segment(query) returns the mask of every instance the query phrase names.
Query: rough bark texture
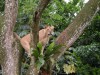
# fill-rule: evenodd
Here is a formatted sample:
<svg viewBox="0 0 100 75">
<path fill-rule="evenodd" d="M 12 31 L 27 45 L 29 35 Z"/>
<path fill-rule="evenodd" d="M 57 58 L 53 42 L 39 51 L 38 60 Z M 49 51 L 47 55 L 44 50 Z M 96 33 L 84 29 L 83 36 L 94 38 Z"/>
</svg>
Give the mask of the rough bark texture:
<svg viewBox="0 0 100 75">
<path fill-rule="evenodd" d="M 19 47 L 17 43 L 16 44 L 15 40 L 13 36 L 13 31 L 16 21 L 17 14 L 18 4 L 18 0 L 5 0 L 5 10 L 4 23 L 1 28 L 0 30 L 1 34 L 0 41 L 0 45 L 2 49 L 2 50 L 4 53 L 2 60 L 3 59 L 2 65 L 3 75 L 19 75 L 20 74 L 20 70 L 19 66 L 20 66 L 19 60 L 20 60 L 19 54 L 20 54 L 19 50 L 16 48 Z"/>
<path fill-rule="evenodd" d="M 34 48 L 32 49 L 36 48 L 36 46 L 39 41 L 39 24 L 41 16 L 43 11 L 46 7 L 50 1 L 51 0 L 40 0 L 39 4 L 34 14 L 33 19 L 33 23 L 31 27 L 32 29 L 32 35 L 31 36 L 32 40 L 31 44 L 31 48 Z M 28 70 L 26 74 L 27 75 L 38 75 L 39 71 L 38 69 L 37 71 L 37 67 L 35 65 L 35 59 L 32 55 L 31 58 L 31 62 Z M 30 50 L 30 52 L 31 52 L 31 51 Z"/>
<path fill-rule="evenodd" d="M 100 10 L 100 0 L 90 0 L 83 8 L 76 17 L 70 25 L 59 35 L 55 42 L 57 45 L 60 44 L 64 45 L 60 50 L 59 48 L 59 53 L 57 53 L 51 58 L 54 58 L 55 61 L 59 59 L 66 50 L 67 49 L 75 42 L 82 33 L 84 29 L 88 26 L 90 22 L 93 18 L 97 12 L 98 11 Z"/>
</svg>

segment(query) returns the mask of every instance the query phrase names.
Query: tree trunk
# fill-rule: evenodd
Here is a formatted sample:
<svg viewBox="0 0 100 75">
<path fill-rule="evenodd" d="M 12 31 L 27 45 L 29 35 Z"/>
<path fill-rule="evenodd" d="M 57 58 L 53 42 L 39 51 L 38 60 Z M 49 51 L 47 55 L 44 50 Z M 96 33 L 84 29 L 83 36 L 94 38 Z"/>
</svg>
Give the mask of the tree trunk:
<svg viewBox="0 0 100 75">
<path fill-rule="evenodd" d="M 5 0 L 5 11 L 4 22 L 4 26 L 3 24 L 0 30 L 1 34 L 0 41 L 1 39 L 0 44 L 1 47 L 0 47 L 2 51 L 0 51 L 0 52 L 4 52 L 3 57 L 4 55 L 3 59 L 2 64 L 2 69 L 3 75 L 20 75 L 20 65 L 19 60 L 21 60 L 19 56 L 20 54 L 20 52 L 18 48 L 20 48 L 18 44 L 16 43 L 14 38 L 13 35 L 13 31 L 16 21 L 18 6 L 18 0 Z"/>
</svg>

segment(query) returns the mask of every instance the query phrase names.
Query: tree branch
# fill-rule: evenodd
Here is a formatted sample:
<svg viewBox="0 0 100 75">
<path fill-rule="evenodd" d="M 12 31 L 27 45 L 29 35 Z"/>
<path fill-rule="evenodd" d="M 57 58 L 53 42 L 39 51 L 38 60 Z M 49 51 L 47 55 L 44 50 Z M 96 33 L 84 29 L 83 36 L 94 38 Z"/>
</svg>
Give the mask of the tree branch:
<svg viewBox="0 0 100 75">
<path fill-rule="evenodd" d="M 32 31 L 33 37 L 33 44 L 35 48 L 36 46 L 39 41 L 39 24 L 41 16 L 43 11 L 49 3 L 51 1 L 49 0 L 40 0 L 39 4 L 34 14 L 33 19 Z"/>
<path fill-rule="evenodd" d="M 41 16 L 43 11 L 49 3 L 51 1 L 49 0 L 40 0 L 39 4 L 34 14 L 33 19 L 33 25 L 31 26 L 32 30 L 32 37 L 31 35 L 32 40 L 31 44 L 31 48 L 34 48 L 32 49 L 36 48 L 36 46 L 39 41 L 39 24 Z M 38 75 L 39 71 L 37 69 L 35 65 L 35 58 L 33 57 L 31 57 L 31 62 L 28 70 L 26 74 L 27 75 L 34 75 L 32 74 L 37 75 Z"/>
<path fill-rule="evenodd" d="M 100 0 L 90 0 L 83 8 L 73 21 L 63 32 L 59 35 L 55 42 L 58 46 L 59 44 L 62 45 L 60 44 L 64 45 L 60 50 L 59 48 L 59 53 L 54 54 L 52 57 L 52 59 L 53 57 L 55 61 L 59 59 L 64 53 L 66 50 L 67 49 L 75 42 L 82 33 L 87 26 L 88 26 L 90 22 L 93 18 L 97 12 L 98 11 L 100 10 Z"/>
</svg>

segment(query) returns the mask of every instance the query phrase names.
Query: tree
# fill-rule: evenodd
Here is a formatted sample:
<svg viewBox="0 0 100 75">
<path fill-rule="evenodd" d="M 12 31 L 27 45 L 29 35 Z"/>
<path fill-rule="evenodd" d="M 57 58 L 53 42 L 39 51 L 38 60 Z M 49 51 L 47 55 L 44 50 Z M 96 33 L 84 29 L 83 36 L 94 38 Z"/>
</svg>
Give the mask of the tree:
<svg viewBox="0 0 100 75">
<path fill-rule="evenodd" d="M 1 37 L 0 38 L 0 59 L 3 59 L 1 60 L 0 61 L 1 66 L 2 64 L 3 74 L 4 75 L 20 75 L 21 59 L 20 57 L 22 57 L 22 53 L 20 49 L 20 44 L 17 43 L 16 40 L 13 35 L 13 31 L 16 21 L 17 11 L 18 7 L 18 0 L 5 0 L 5 8 L 4 25 L 1 21 L 0 33 Z M 58 45 L 63 45 L 58 51 L 58 52 L 53 55 L 53 56 L 49 58 L 51 59 L 55 62 L 48 61 L 52 63 L 47 63 L 48 66 L 49 64 L 49 71 L 43 69 L 40 71 L 42 71 L 41 75 L 51 75 L 52 73 L 51 69 L 52 70 L 57 60 L 62 56 L 66 49 L 68 49 L 77 39 L 82 33 L 84 29 L 88 26 L 89 23 L 95 15 L 100 9 L 100 1 L 98 0 L 90 0 L 79 13 L 70 25 L 59 35 L 55 41 L 55 44 Z M 33 16 L 33 22 L 31 28 L 32 26 L 32 36 L 33 34 L 32 40 L 34 36 L 35 41 L 31 41 L 33 42 L 31 44 L 32 48 L 36 48 L 36 46 L 38 42 L 38 38 L 39 24 L 41 16 L 43 11 L 46 7 L 50 1 L 51 0 L 41 0 Z M 33 55 L 31 58 L 32 59 L 30 65 L 29 69 L 27 73 L 27 75 L 38 75 L 39 71 L 35 65 L 36 61 Z M 2 21 L 2 16 L 0 16 L 0 20 Z M 45 63 L 43 67 L 47 66 L 45 65 Z"/>
<path fill-rule="evenodd" d="M 19 51 L 17 45 L 14 41 L 13 33 L 13 29 L 16 22 L 17 13 L 18 5 L 18 1 L 16 0 L 9 0 L 11 1 L 7 0 L 5 2 L 5 11 L 4 20 L 3 24 L 0 25 L 2 26 L 0 30 L 1 30 L 0 33 L 1 31 L 0 35 L 1 35 L 0 39 L 1 39 L 0 43 L 1 41 L 0 50 L 1 48 L 0 52 L 3 52 L 2 56 L 4 59 L 1 58 L 3 63 L 1 63 L 2 65 L 3 74 L 6 75 L 15 75 L 20 73 L 20 69 L 19 71 L 20 67 L 19 69 L 20 64 L 18 63 L 20 59 L 19 56 L 20 58 L 19 53 Z"/>
</svg>

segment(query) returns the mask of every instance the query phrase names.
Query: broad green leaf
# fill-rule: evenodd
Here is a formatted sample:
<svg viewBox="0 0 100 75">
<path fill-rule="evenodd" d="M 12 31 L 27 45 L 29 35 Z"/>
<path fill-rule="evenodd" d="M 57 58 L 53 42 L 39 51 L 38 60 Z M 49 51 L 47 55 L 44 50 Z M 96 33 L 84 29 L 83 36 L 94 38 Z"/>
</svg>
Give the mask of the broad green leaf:
<svg viewBox="0 0 100 75">
<path fill-rule="evenodd" d="M 39 56 L 39 51 L 36 49 L 35 51 L 34 49 L 32 55 L 36 57 L 37 59 Z"/>
<path fill-rule="evenodd" d="M 58 45 L 54 47 L 52 51 L 47 55 L 50 56 L 55 53 L 59 51 L 58 50 L 63 46 L 60 45 Z"/>
<path fill-rule="evenodd" d="M 36 63 L 37 68 L 39 69 L 44 65 L 45 61 L 43 58 L 44 57 L 38 57 L 38 61 Z"/>
<path fill-rule="evenodd" d="M 40 70 L 41 66 L 41 62 L 39 62 L 39 59 L 36 63 L 37 69 Z"/>
<path fill-rule="evenodd" d="M 48 46 L 45 52 L 45 54 L 48 54 L 52 51 L 55 44 L 54 42 L 50 44 L 49 47 Z"/>
<path fill-rule="evenodd" d="M 51 44 L 51 46 L 48 47 L 45 53 L 45 60 L 48 60 L 51 55 L 59 51 L 58 51 L 62 47 L 62 45 L 54 45 L 54 43 Z M 53 45 L 53 46 L 52 45 Z M 52 46 L 52 47 L 51 47 Z"/>
<path fill-rule="evenodd" d="M 52 48 L 56 45 L 54 44 L 56 43 L 52 42 L 47 49 L 49 50 L 54 49 Z"/>
<path fill-rule="evenodd" d="M 40 41 L 37 45 L 37 46 L 39 49 L 40 52 L 42 49 L 42 43 Z"/>
<path fill-rule="evenodd" d="M 52 52 L 54 53 L 58 51 L 63 45 L 55 45 Z"/>
<path fill-rule="evenodd" d="M 38 58 L 40 63 L 41 63 L 41 67 L 45 62 L 45 61 L 43 57 L 40 57 Z"/>
</svg>

